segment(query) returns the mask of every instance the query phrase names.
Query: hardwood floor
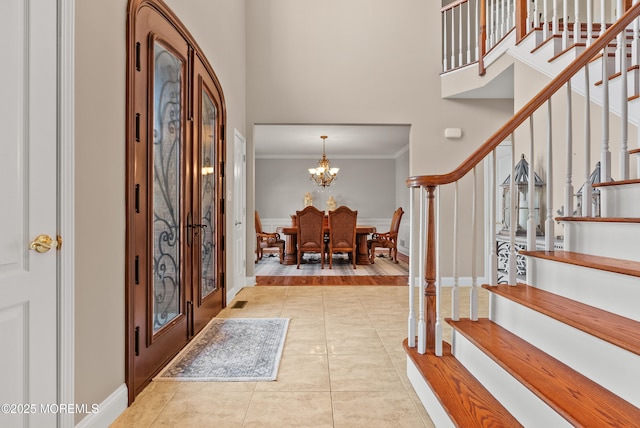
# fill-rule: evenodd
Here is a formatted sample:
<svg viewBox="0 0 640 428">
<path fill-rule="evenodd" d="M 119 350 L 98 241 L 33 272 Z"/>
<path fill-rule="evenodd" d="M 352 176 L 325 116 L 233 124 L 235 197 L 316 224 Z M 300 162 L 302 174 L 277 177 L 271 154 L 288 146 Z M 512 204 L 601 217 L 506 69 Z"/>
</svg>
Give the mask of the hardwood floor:
<svg viewBox="0 0 640 428">
<path fill-rule="evenodd" d="M 256 276 L 256 286 L 320 286 L 324 285 L 331 286 L 377 285 L 380 286 L 406 286 L 408 283 L 408 276 L 404 275 L 400 276 Z"/>
<path fill-rule="evenodd" d="M 356 286 L 360 285 L 377 286 L 406 286 L 408 283 L 408 275 L 391 276 L 383 275 L 375 276 L 256 276 L 256 286 L 319 286 Z M 398 259 L 406 263 L 410 262 L 408 256 L 398 253 Z"/>
</svg>

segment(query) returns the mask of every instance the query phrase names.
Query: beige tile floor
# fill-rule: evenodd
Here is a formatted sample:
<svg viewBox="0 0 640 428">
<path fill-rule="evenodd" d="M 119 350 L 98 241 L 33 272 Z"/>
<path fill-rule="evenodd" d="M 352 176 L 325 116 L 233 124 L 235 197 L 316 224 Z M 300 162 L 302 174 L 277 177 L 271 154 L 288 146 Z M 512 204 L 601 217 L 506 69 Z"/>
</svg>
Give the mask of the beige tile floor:
<svg viewBox="0 0 640 428">
<path fill-rule="evenodd" d="M 273 382 L 152 382 L 111 427 L 278 427 L 343 427 L 347 428 L 408 427 L 433 427 L 432 423 L 406 377 L 406 355 L 401 344 L 406 336 L 408 288 L 401 286 L 390 287 L 378 286 L 291 286 L 287 287 L 249 287 L 242 290 L 234 299 L 249 301 L 243 309 L 231 309 L 232 301 L 218 317 L 286 317 L 291 319 L 277 379 Z M 486 295 L 481 292 L 481 307 L 486 307 Z M 451 305 L 443 301 L 443 312 Z"/>
</svg>

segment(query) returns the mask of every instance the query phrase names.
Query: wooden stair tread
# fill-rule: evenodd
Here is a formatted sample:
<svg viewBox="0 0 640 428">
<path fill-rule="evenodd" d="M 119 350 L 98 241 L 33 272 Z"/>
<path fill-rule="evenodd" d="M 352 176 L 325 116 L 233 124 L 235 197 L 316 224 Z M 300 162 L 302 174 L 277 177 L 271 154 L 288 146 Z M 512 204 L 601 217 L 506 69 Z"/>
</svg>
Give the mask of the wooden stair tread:
<svg viewBox="0 0 640 428">
<path fill-rule="evenodd" d="M 406 353 L 412 360 L 432 390 L 451 419 L 460 427 L 495 427 L 499 426 L 518 427 L 522 426 L 504 407 L 494 396 L 490 394 L 478 380 L 451 354 L 450 345 L 444 341 L 443 346 L 443 354 L 440 358 L 428 350 L 426 354 L 419 354 L 416 348 L 409 348 L 407 338 L 403 343 Z"/>
<path fill-rule="evenodd" d="M 640 322 L 554 294 L 538 288 L 523 284 L 515 286 L 507 285 L 486 285 L 481 286 L 489 291 L 527 307 L 617 346 L 630 352 L 640 355 Z"/>
<path fill-rule="evenodd" d="M 559 262 L 616 273 L 633 276 L 640 277 L 640 262 L 600 256 L 564 251 L 523 251 L 518 254 Z"/>
<path fill-rule="evenodd" d="M 572 222 L 583 222 L 606 223 L 640 223 L 640 218 L 634 217 L 557 217 L 555 221 Z"/>
<path fill-rule="evenodd" d="M 626 401 L 515 335 L 487 319 L 473 321 L 466 319 L 454 321 L 447 319 L 454 329 L 463 335 L 521 383 L 568 421 L 576 426 L 615 426 L 619 427 L 636 426 L 640 420 L 640 410 Z"/>
<path fill-rule="evenodd" d="M 635 184 L 640 184 L 640 179 L 631 179 L 627 180 L 615 181 L 597 183 L 593 184 L 593 187 L 604 187 L 620 185 Z"/>
</svg>

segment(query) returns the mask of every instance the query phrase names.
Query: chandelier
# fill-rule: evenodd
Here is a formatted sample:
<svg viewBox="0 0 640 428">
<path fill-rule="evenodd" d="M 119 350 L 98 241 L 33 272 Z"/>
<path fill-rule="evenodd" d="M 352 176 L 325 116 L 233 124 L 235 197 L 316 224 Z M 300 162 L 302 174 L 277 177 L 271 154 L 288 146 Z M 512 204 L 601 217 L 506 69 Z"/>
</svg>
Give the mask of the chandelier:
<svg viewBox="0 0 640 428">
<path fill-rule="evenodd" d="M 339 168 L 331 168 L 329 160 L 326 158 L 325 149 L 325 141 L 328 136 L 323 136 L 319 137 L 323 140 L 323 146 L 322 157 L 319 161 L 317 167 L 308 169 L 310 175 L 310 179 L 315 182 L 319 186 L 325 188 L 331 185 L 336 178 L 339 170 Z"/>
</svg>

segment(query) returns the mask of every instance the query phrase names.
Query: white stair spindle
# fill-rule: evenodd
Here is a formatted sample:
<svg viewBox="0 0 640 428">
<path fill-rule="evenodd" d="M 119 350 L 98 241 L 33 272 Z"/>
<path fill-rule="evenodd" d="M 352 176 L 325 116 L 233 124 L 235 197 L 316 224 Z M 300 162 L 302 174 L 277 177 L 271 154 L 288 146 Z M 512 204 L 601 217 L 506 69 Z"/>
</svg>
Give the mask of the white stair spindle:
<svg viewBox="0 0 640 428">
<path fill-rule="evenodd" d="M 477 62 L 479 60 L 480 44 L 479 28 L 480 18 L 479 6 L 481 1 L 485 1 L 483 0 L 476 0 L 475 3 L 475 39 L 475 53 L 474 57 Z"/>
<path fill-rule="evenodd" d="M 425 256 L 426 234 L 426 209 L 425 205 L 426 199 L 426 190 L 424 187 L 420 187 L 420 205 L 419 210 L 420 214 L 419 218 L 420 226 L 419 232 L 420 236 L 419 243 L 419 307 L 418 334 L 418 353 L 422 354 L 426 354 L 426 332 L 425 309 L 425 268 L 424 263 L 426 259 Z"/>
<path fill-rule="evenodd" d="M 565 50 L 569 45 L 569 33 L 568 10 L 568 0 L 563 0 L 563 15 L 562 20 L 563 24 L 562 37 L 562 49 Z"/>
<path fill-rule="evenodd" d="M 590 105 L 591 101 L 590 94 L 589 67 L 588 65 L 584 67 L 585 81 L 585 120 L 584 118 L 585 129 L 584 133 L 585 137 L 585 161 L 584 159 L 585 179 L 582 195 L 582 217 L 590 217 L 592 213 L 592 189 L 590 181 L 590 168 L 591 136 L 590 111 Z"/>
<path fill-rule="evenodd" d="M 639 24 L 640 19 L 636 18 L 633 22 L 633 27 L 631 47 L 632 50 L 631 55 L 631 66 L 640 65 L 640 51 L 639 53 L 640 45 L 639 41 L 640 33 L 640 22 Z M 634 0 L 633 2 L 634 6 L 639 0 Z"/>
<path fill-rule="evenodd" d="M 489 233 L 490 239 L 488 240 L 489 246 L 489 258 L 488 256 L 490 267 L 486 270 L 489 272 L 490 284 L 493 285 L 497 285 L 497 255 L 496 240 L 497 232 L 496 233 L 497 218 L 497 154 L 495 148 L 492 153 L 491 172 L 490 197 L 489 199 L 491 204 L 490 208 L 489 223 Z"/>
<path fill-rule="evenodd" d="M 469 64 L 472 62 L 471 51 L 472 42 L 471 39 L 472 28 L 471 23 L 471 5 L 470 1 L 468 2 L 467 3 L 467 14 L 466 12 L 467 22 L 466 26 L 467 30 L 467 56 L 466 63 Z"/>
<path fill-rule="evenodd" d="M 535 167 L 534 144 L 535 146 L 534 133 L 534 124 L 533 115 L 529 117 L 530 131 L 529 154 L 528 186 L 527 193 L 527 199 L 528 203 L 527 210 L 527 250 L 532 251 L 536 250 L 536 232 L 535 209 L 535 198 L 532 196 L 535 195 L 535 175 L 534 173 Z"/>
<path fill-rule="evenodd" d="M 607 71 L 607 47 L 603 48 L 602 61 L 602 92 L 603 96 L 602 105 L 602 136 L 601 159 L 601 173 L 602 181 L 606 182 L 611 181 L 611 154 L 609 148 L 609 138 L 610 134 L 609 127 L 610 104 L 609 99 L 609 77 Z"/>
<path fill-rule="evenodd" d="M 477 206 L 476 200 L 477 178 L 477 168 L 473 167 L 473 179 L 471 217 L 471 266 L 471 279 L 470 302 L 470 318 L 473 322 L 478 320 L 478 295 L 477 272 L 477 218 L 476 214 Z"/>
<path fill-rule="evenodd" d="M 548 1 L 550 0 L 543 0 L 543 17 L 542 21 L 543 25 L 543 39 L 546 40 L 550 37 L 551 34 L 550 29 L 548 17 L 549 17 L 548 8 Z"/>
<path fill-rule="evenodd" d="M 622 46 L 626 44 L 626 29 L 624 31 L 618 34 L 616 38 L 616 50 L 615 54 L 616 62 L 615 72 L 621 72 L 621 66 L 626 63 L 626 60 L 623 61 L 622 52 Z M 623 0 L 616 0 L 616 19 L 620 19 L 624 11 Z"/>
<path fill-rule="evenodd" d="M 554 244 L 555 238 L 553 212 L 553 186 L 549 185 L 546 188 L 546 211 L 547 209 L 545 227 L 545 247 L 546 251 L 552 251 L 554 248 Z M 547 102 L 547 148 L 546 181 L 548 183 L 553 183 L 553 156 L 552 145 L 552 103 L 550 98 Z M 539 215 L 543 215 L 541 211 Z"/>
<path fill-rule="evenodd" d="M 458 202 L 458 180 L 454 184 L 454 195 L 453 218 L 453 249 L 452 260 L 453 282 L 451 301 L 452 305 L 451 312 L 451 318 L 456 321 L 459 320 L 459 286 L 458 263 L 458 225 L 459 221 Z"/>
<path fill-rule="evenodd" d="M 420 260 L 416 250 L 415 234 L 411 232 L 409 239 L 409 255 L 410 253 L 408 283 L 409 303 L 408 326 L 408 346 L 414 348 L 416 345 L 416 328 L 415 305 L 415 289 L 417 282 L 415 277 L 416 269 L 416 262 Z M 416 189 L 410 186 L 409 190 L 410 194 L 409 201 L 409 221 L 411 230 L 416 230 L 415 214 L 414 213 Z"/>
<path fill-rule="evenodd" d="M 539 5 L 539 1 L 541 0 L 534 0 L 533 12 L 533 16 L 534 28 L 536 29 L 540 27 L 540 18 L 539 9 L 540 11 Z"/>
<path fill-rule="evenodd" d="M 435 336 L 435 356 L 442 356 L 443 329 L 441 319 L 442 283 L 441 264 L 440 231 L 441 227 L 440 220 L 440 186 L 436 190 L 435 200 L 436 198 L 436 240 L 435 244 L 436 248 L 436 267 L 437 271 L 436 276 L 436 313 Z"/>
<path fill-rule="evenodd" d="M 450 65 L 451 69 L 456 68 L 456 41 L 455 36 L 456 32 L 455 25 L 455 8 L 452 8 L 451 11 L 451 63 Z"/>
<path fill-rule="evenodd" d="M 627 57 L 626 28 L 624 31 L 625 34 L 624 41 L 621 45 L 621 115 L 621 123 L 622 127 L 621 132 L 620 170 L 621 180 L 628 180 L 630 175 L 629 170 L 628 136 L 628 90 L 627 86 L 628 84 L 627 77 L 628 79 Z"/>
<path fill-rule="evenodd" d="M 526 25 L 526 29 L 527 35 L 532 29 L 532 12 L 533 2 L 527 2 L 527 6 Z"/>
<path fill-rule="evenodd" d="M 572 121 L 572 95 L 571 82 L 570 79 L 567 83 L 567 98 L 566 121 L 566 176 L 565 193 L 564 216 L 573 216 L 573 205 L 574 189 L 572 183 L 572 168 L 573 146 Z"/>
<path fill-rule="evenodd" d="M 573 43 L 579 43 L 582 38 L 581 32 L 580 15 L 580 0 L 574 0 L 574 16 L 573 39 Z"/>
<path fill-rule="evenodd" d="M 464 27 L 463 24 L 463 6 L 462 4 L 457 7 L 458 11 L 459 24 L 458 33 L 458 41 L 459 45 L 458 50 L 458 65 L 460 66 L 465 65 L 464 59 L 463 34 Z"/>
<path fill-rule="evenodd" d="M 442 14 L 443 20 L 442 18 L 443 34 L 443 71 L 449 71 L 448 62 L 448 36 L 447 27 L 448 29 L 447 16 L 448 12 L 446 11 Z"/>
<path fill-rule="evenodd" d="M 552 32 L 554 36 L 558 35 L 559 34 L 559 30 L 557 8 L 557 0 L 551 0 L 553 1 L 552 10 L 553 8 L 552 25 Z"/>
<path fill-rule="evenodd" d="M 509 285 L 517 285 L 517 253 L 515 240 L 516 236 L 517 223 L 518 219 L 515 207 L 516 207 L 515 201 L 518 196 L 518 192 L 515 185 L 515 137 L 512 133 L 511 169 L 510 178 L 510 195 L 511 195 L 509 203 L 510 221 L 509 255 L 508 268 L 508 281 Z"/>
<path fill-rule="evenodd" d="M 604 0 L 600 0 L 600 26 L 599 37 L 603 34 L 606 29 L 606 4 L 605 6 L 606 1 Z"/>
<path fill-rule="evenodd" d="M 586 43 L 587 46 L 590 46 L 592 42 L 593 34 L 593 0 L 587 0 L 586 24 L 587 28 Z"/>
</svg>

